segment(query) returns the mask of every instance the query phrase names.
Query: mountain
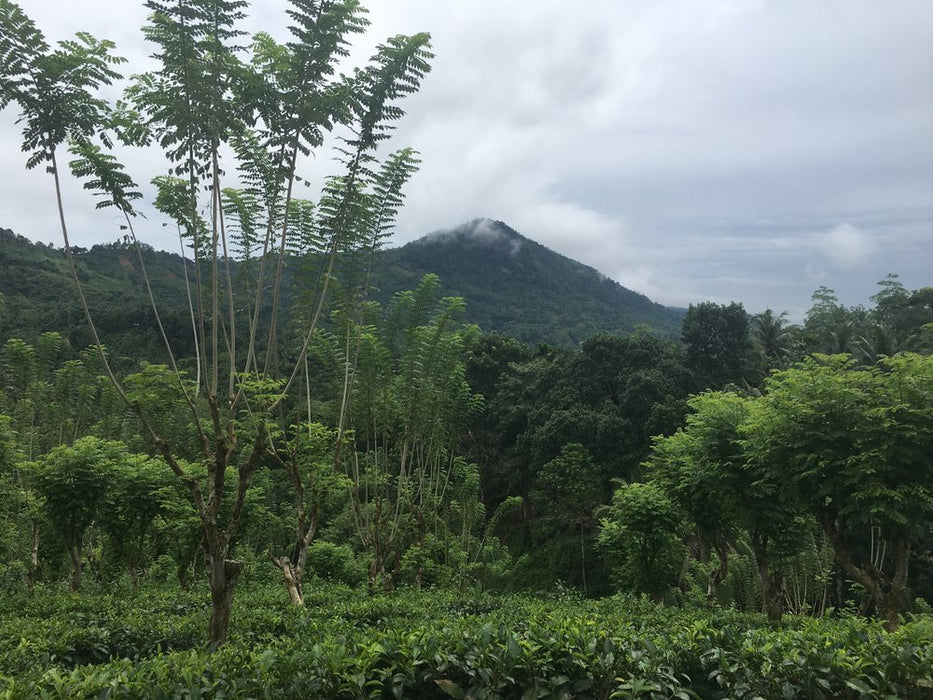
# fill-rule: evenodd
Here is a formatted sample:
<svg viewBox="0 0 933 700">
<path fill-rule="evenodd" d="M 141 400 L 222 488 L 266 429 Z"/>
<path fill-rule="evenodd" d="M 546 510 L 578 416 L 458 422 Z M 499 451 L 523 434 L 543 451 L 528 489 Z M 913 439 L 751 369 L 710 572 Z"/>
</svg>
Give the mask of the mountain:
<svg viewBox="0 0 933 700">
<path fill-rule="evenodd" d="M 431 272 L 439 275 L 445 295 L 464 297 L 467 303 L 466 317 L 486 331 L 497 331 L 530 343 L 544 342 L 557 345 L 573 345 L 597 333 L 629 334 L 639 325 L 647 325 L 662 335 L 678 337 L 684 311 L 662 306 L 604 276 L 592 268 L 561 255 L 521 235 L 502 222 L 479 219 L 451 230 L 435 232 L 401 247 L 384 251 L 376 267 L 377 296 L 384 302 L 395 291 L 413 288 L 424 274 Z"/>
<path fill-rule="evenodd" d="M 678 336 L 683 312 L 663 307 L 603 276 L 594 269 L 560 255 L 523 236 L 499 221 L 477 220 L 449 231 L 437 232 L 398 248 L 381 250 L 374 266 L 374 296 L 385 305 L 396 292 L 415 288 L 424 274 L 435 273 L 440 277 L 443 295 L 464 297 L 467 303 L 466 318 L 486 331 L 497 331 L 533 344 L 572 345 L 599 332 L 627 335 L 639 325 L 648 325 L 662 335 Z M 46 331 L 60 331 L 78 349 L 91 341 L 75 296 L 63 250 L 31 241 L 0 228 L 0 344 L 13 335 L 31 339 Z M 135 250 L 121 242 L 75 250 L 78 270 L 93 315 L 108 347 L 117 354 L 157 359 L 161 357 L 161 344 L 156 334 Z M 170 337 L 181 341 L 180 354 L 192 353 L 187 297 L 184 278 L 186 268 L 182 257 L 143 246 L 143 256 L 156 298 L 161 301 L 160 315 Z"/>
</svg>

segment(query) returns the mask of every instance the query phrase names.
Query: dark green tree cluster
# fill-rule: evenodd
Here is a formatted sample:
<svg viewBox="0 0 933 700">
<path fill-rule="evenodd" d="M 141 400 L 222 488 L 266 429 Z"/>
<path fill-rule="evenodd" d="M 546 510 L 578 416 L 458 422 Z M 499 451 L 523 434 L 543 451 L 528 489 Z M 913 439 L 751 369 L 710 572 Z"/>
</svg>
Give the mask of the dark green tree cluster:
<svg viewBox="0 0 933 700">
<path fill-rule="evenodd" d="M 933 382 L 928 356 L 906 353 L 868 365 L 863 359 L 818 356 L 771 373 L 761 390 L 705 391 L 682 346 L 642 331 L 626 338 L 596 336 L 574 351 L 528 346 L 463 325 L 460 300 L 439 298 L 437 278 L 427 277 L 417 289 L 400 295 L 384 310 L 372 302 L 338 308 L 311 344 L 298 393 L 279 403 L 287 418 L 251 474 L 236 542 L 238 556 L 262 570 L 277 565 L 293 602 L 303 604 L 309 575 L 378 588 L 440 586 L 550 586 L 558 579 L 594 594 L 616 588 L 645 592 L 659 600 L 694 596 L 698 602 L 765 609 L 772 617 L 850 605 L 882 615 L 892 627 L 913 596 L 926 596 L 930 505 L 928 460 Z M 4 579 L 8 584 L 69 574 L 75 590 L 88 569 L 98 585 L 125 571 L 136 583 L 151 570 L 176 574 L 185 585 L 204 575 L 205 550 L 198 512 L 137 430 L 132 412 L 119 401 L 94 352 L 74 353 L 60 335 L 46 334 L 35 346 L 15 338 L 4 345 L 2 442 Z M 165 367 L 143 363 L 120 380 L 127 396 L 145 413 L 154 431 L 178 445 L 177 458 L 205 489 L 210 475 L 200 456 L 197 431 L 185 417 L 195 380 Z M 255 379 L 242 384 L 257 403 L 280 400 L 277 387 Z M 227 470 L 233 485 L 218 508 L 222 518 L 237 508 L 239 471 Z M 754 319 L 747 351 L 756 351 Z"/>
<path fill-rule="evenodd" d="M 79 590 L 85 564 L 91 567 L 98 581 L 103 577 L 101 567 L 128 571 L 135 583 L 146 570 L 157 550 L 156 519 L 181 509 L 164 466 L 144 454 L 134 453 L 117 439 L 126 435 L 129 415 L 100 371 L 99 362 L 92 350 L 75 354 L 59 334 L 45 333 L 34 346 L 14 337 L 0 349 L 0 444 L 3 485 L 0 509 L 3 547 L 2 577 L 9 585 L 31 584 L 60 570 L 62 553 L 67 554 L 71 564 L 70 589 Z"/>
<path fill-rule="evenodd" d="M 600 558 L 593 550 L 597 522 L 596 509 L 609 501 L 615 479 L 630 479 L 638 475 L 654 434 L 674 432 L 686 411 L 686 399 L 698 386 L 680 345 L 643 330 L 627 337 L 596 336 L 583 342 L 577 351 L 540 346 L 535 352 L 503 336 L 484 336 L 471 347 L 467 373 L 477 390 L 486 397 L 486 411 L 474 420 L 466 436 L 468 453 L 480 466 L 484 501 L 490 514 L 504 506 L 507 510 L 500 523 L 514 553 L 520 558 L 515 580 L 545 588 L 557 579 L 593 592 L 606 591 L 608 581 Z"/>
<path fill-rule="evenodd" d="M 802 325 L 787 323 L 786 314 L 775 315 L 770 309 L 750 318 L 750 345 L 745 364 L 745 379 L 756 386 L 774 369 L 783 369 L 813 353 L 850 354 L 861 364 L 869 365 L 884 357 L 890 357 L 902 352 L 929 353 L 933 343 L 933 287 L 908 290 L 894 273 L 878 282 L 879 291 L 871 297 L 872 307 L 861 306 L 847 307 L 840 303 L 833 290 L 822 286 L 812 294 L 812 304 Z"/>
<path fill-rule="evenodd" d="M 795 579 L 808 578 L 813 590 L 807 603 L 824 610 L 836 574 L 848 576 L 852 595 L 862 594 L 862 610 L 873 609 L 893 630 L 906 606 L 911 553 L 929 556 L 929 537 L 933 523 L 933 471 L 929 457 L 933 444 L 933 357 L 906 353 L 860 368 L 851 357 L 816 355 L 767 379 L 762 396 L 746 398 L 729 392 L 707 392 L 693 398 L 685 427 L 667 437 L 658 437 L 646 465 L 648 482 L 620 487 L 598 534 L 600 543 L 617 558 L 619 569 L 631 579 L 633 569 L 643 577 L 637 587 L 652 594 L 679 584 L 682 588 L 690 560 L 713 560 L 706 592 L 710 603 L 726 579 L 729 561 L 750 553 L 760 578 L 758 599 L 769 615 L 777 619 L 794 596 L 788 589 Z M 801 572 L 810 553 L 807 542 L 819 539 L 835 558 L 819 572 Z M 667 553 L 675 541 L 686 563 L 679 573 Z M 641 511 L 652 512 L 651 518 L 639 518 Z"/>
<path fill-rule="evenodd" d="M 461 323 L 462 301 L 437 297 L 438 279 L 428 276 L 417 290 L 399 295 L 387 310 L 369 303 L 365 327 L 348 324 L 342 313 L 315 339 L 309 382 L 319 388 L 313 397 L 300 395 L 281 404 L 290 421 L 263 453 L 243 503 L 236 546 L 240 558 L 270 569 L 269 559 L 280 569 L 293 603 L 304 604 L 304 581 L 310 573 L 360 586 L 368 577 L 371 588 L 455 584 L 466 587 L 496 583 L 509 556 L 487 528 L 476 467 L 459 456 L 458 444 L 468 418 L 481 410 L 482 402 L 466 382 L 465 347 L 477 330 Z M 161 574 L 176 573 L 184 586 L 202 576 L 207 553 L 198 513 L 151 446 L 139 436 L 132 411 L 122 404 L 89 351 L 68 360 L 68 345 L 49 333 L 38 349 L 20 340 L 10 340 L 2 350 L 4 391 L 0 393 L 3 485 L 2 512 L 5 581 L 14 586 L 16 576 L 54 578 L 63 571 L 65 555 L 71 563 L 71 590 L 80 589 L 82 573 L 89 568 L 102 586 L 123 570 L 137 583 L 159 561 Z M 146 416 L 152 430 L 179 446 L 174 456 L 203 490 L 209 488 L 210 471 L 200 458 L 197 432 L 185 418 L 194 381 L 164 366 L 144 364 L 121 379 L 120 386 Z M 224 476 L 233 482 L 217 512 L 227 518 L 236 506 L 242 474 L 230 468 Z M 255 381 L 243 385 L 261 402 L 279 398 L 274 388 Z M 32 540 L 21 537 L 32 528 Z"/>
</svg>

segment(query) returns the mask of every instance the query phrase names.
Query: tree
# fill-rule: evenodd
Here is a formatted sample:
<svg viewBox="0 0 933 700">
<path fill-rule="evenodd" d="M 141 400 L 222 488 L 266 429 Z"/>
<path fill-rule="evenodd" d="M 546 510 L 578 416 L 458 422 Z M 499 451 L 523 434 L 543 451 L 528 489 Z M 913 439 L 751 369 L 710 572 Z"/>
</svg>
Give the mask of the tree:
<svg viewBox="0 0 933 700">
<path fill-rule="evenodd" d="M 583 590 L 587 590 L 586 561 L 587 544 L 592 544 L 592 533 L 587 538 L 586 531 L 592 532 L 596 523 L 595 511 L 603 502 L 603 474 L 584 447 L 578 443 L 568 443 L 562 447 L 557 457 L 543 465 L 537 472 L 530 498 L 531 503 L 536 513 L 539 531 L 543 530 L 551 539 L 564 534 L 567 541 L 575 532 L 579 532 L 579 547 L 557 547 L 558 551 L 563 560 L 563 572 L 572 573 L 576 550 L 579 551 L 579 584 Z"/>
<path fill-rule="evenodd" d="M 812 295 L 813 304 L 806 314 L 804 332 L 809 352 L 830 353 L 849 353 L 855 348 L 855 343 L 861 332 L 865 313 L 861 308 L 848 308 L 840 304 L 833 290 L 821 285 Z"/>
<path fill-rule="evenodd" d="M 84 535 L 95 520 L 111 486 L 112 478 L 119 462 L 125 455 L 125 447 L 119 443 L 102 441 L 89 436 L 78 441 L 72 446 L 62 446 L 54 449 L 38 464 L 35 481 L 38 492 L 43 498 L 47 518 L 64 541 L 73 566 L 73 571 L 69 588 L 73 592 L 80 590 L 83 558 Z"/>
<path fill-rule="evenodd" d="M 690 410 L 685 426 L 669 437 L 657 436 L 651 456 L 646 463 L 648 477 L 660 486 L 683 511 L 694 527 L 700 556 L 709 551 L 716 551 L 719 565 L 710 572 L 707 587 L 707 601 L 712 604 L 716 586 L 725 581 L 731 552 L 743 531 L 747 533 L 755 560 L 762 592 L 762 606 L 770 619 L 781 619 L 785 594 L 781 564 L 798 532 L 794 524 L 795 513 L 777 500 L 777 476 L 754 469 L 747 459 L 743 430 L 754 401 L 731 392 L 708 392 L 689 399 Z"/>
<path fill-rule="evenodd" d="M 91 334 L 114 388 L 140 421 L 143 433 L 188 490 L 199 516 L 208 563 L 212 608 L 208 637 L 215 646 L 226 640 L 234 591 L 243 566 L 231 556 L 252 476 L 284 431 L 285 405 L 299 378 L 307 349 L 330 300 L 338 260 L 350 250 L 372 250 L 384 238 L 399 201 L 398 192 L 416 159 L 406 148 L 380 165 L 374 156 L 402 114 L 398 99 L 416 91 L 429 66 L 429 35 L 397 36 L 380 45 L 368 66 L 348 76 L 336 76 L 337 63 L 347 56 L 350 37 L 365 30 L 364 10 L 356 0 L 329 2 L 295 0 L 289 12 L 291 41 L 281 46 L 265 33 L 254 37 L 248 62 L 240 59 L 244 1 L 232 0 L 149 0 L 150 17 L 143 34 L 156 48 L 157 71 L 138 76 L 114 110 L 95 92 L 119 78 L 111 44 L 83 34 L 52 49 L 36 26 L 10 0 L 0 0 L 0 108 L 14 101 L 20 107 L 28 168 L 46 162 L 54 179 L 65 248 Z M 114 133 L 129 145 L 157 144 L 164 150 L 172 177 L 158 179 L 157 207 L 174 221 L 193 256 L 191 306 L 197 370 L 192 387 L 181 373 L 144 271 L 144 281 L 169 364 L 184 400 L 206 478 L 188 469 L 177 453 L 189 450 L 160 434 L 138 402 L 131 399 L 110 369 L 82 292 L 59 193 L 58 149 L 67 143 L 73 158 L 70 169 L 101 197 L 97 207 L 114 207 L 124 219 L 130 240 L 136 243 L 136 185 L 107 149 Z M 321 256 L 320 275 L 310 283 L 315 292 L 309 315 L 291 350 L 285 353 L 277 323 L 285 261 L 303 233 L 303 251 Z M 337 130 L 342 173 L 327 180 L 310 225 L 296 228 L 294 192 L 302 157 L 321 147 L 326 135 Z M 237 298 L 231 264 L 235 246 L 258 251 L 259 266 L 250 289 Z M 254 205 L 239 207 L 223 183 L 236 172 L 248 198 Z M 233 506 L 226 514 L 220 508 L 232 488 Z M 236 485 L 228 483 L 228 470 L 236 472 Z"/>
<path fill-rule="evenodd" d="M 925 345 L 924 326 L 933 321 L 933 291 L 928 288 L 912 291 L 907 290 L 899 280 L 897 275 L 891 274 L 877 283 L 881 289 L 872 298 L 876 306 L 868 312 L 865 327 L 860 336 L 855 339 L 853 348 L 864 362 L 873 363 L 882 357 L 891 357 L 901 352 L 930 350 Z"/>
<path fill-rule="evenodd" d="M 308 423 L 294 428 L 294 434 L 274 455 L 277 465 L 284 471 L 291 486 L 294 497 L 294 521 L 293 538 L 287 554 L 272 556 L 273 562 L 281 569 L 285 585 L 292 603 L 299 606 L 304 606 L 305 595 L 303 583 L 309 550 L 320 527 L 323 514 L 329 501 L 349 493 L 351 482 L 334 468 L 335 439 L 334 431 L 318 423 Z"/>
<path fill-rule="evenodd" d="M 657 485 L 649 483 L 634 483 L 617 488 L 601 522 L 597 540 L 598 546 L 614 566 L 614 572 L 620 585 L 636 592 L 649 594 L 658 600 L 676 582 L 678 566 L 682 556 L 678 530 L 680 523 L 676 507 Z"/>
<path fill-rule="evenodd" d="M 743 399 L 735 394 L 716 392 L 693 397 L 688 402 L 693 412 L 687 416 L 685 427 L 669 437 L 657 436 L 647 464 L 649 478 L 659 484 L 683 510 L 695 527 L 701 558 L 712 549 L 718 555 L 719 566 L 711 572 L 707 588 L 707 601 L 712 603 L 716 586 L 724 580 L 728 571 L 729 548 L 737 525 L 736 502 L 738 496 L 736 487 L 742 467 L 742 454 L 737 442 L 737 430 L 747 410 Z"/>
<path fill-rule="evenodd" d="M 456 452 L 469 416 L 481 406 L 481 398 L 473 395 L 466 380 L 465 355 L 476 329 L 461 323 L 464 306 L 462 298 L 437 298 L 440 284 L 437 276 L 427 275 L 415 290 L 397 293 L 379 325 L 369 324 L 355 331 L 357 343 L 348 345 L 339 337 L 333 353 L 344 372 L 353 372 L 343 384 L 347 402 L 341 402 L 340 426 L 352 427 L 357 449 L 337 461 L 352 483 L 352 516 L 354 533 L 370 557 L 369 585 L 392 585 L 393 557 L 397 562 L 409 546 L 423 546 L 428 535 L 441 527 L 457 472 L 467 472 Z"/>
<path fill-rule="evenodd" d="M 748 321 L 746 313 L 741 303 L 733 302 L 728 305 L 720 305 L 711 301 L 689 306 L 682 324 L 681 338 L 686 350 L 687 365 L 696 372 L 707 388 L 720 388 L 728 383 L 738 384 L 742 381 L 745 354 L 748 342 Z"/>
<path fill-rule="evenodd" d="M 165 513 L 167 501 L 171 498 L 171 484 L 164 466 L 146 455 L 128 454 L 114 462 L 112 473 L 103 472 L 109 481 L 103 498 L 98 519 L 104 531 L 108 536 L 112 550 L 112 559 L 125 565 L 136 588 L 139 584 L 140 576 L 145 574 L 148 559 L 147 555 L 148 543 L 152 535 L 156 518 Z"/>
<path fill-rule="evenodd" d="M 503 436 L 498 428 L 496 412 L 489 407 L 497 404 L 497 398 L 505 379 L 515 372 L 518 365 L 530 361 L 533 353 L 529 347 L 509 337 L 495 333 L 478 335 L 468 349 L 466 360 L 466 376 L 472 392 L 483 397 L 486 409 L 474 414 L 464 435 L 466 453 L 469 460 L 478 464 L 480 471 L 480 484 L 483 502 L 487 508 L 491 512 L 508 497 L 509 490 L 506 482 L 513 476 L 508 469 L 502 468 Z"/>
<path fill-rule="evenodd" d="M 593 530 L 584 524 L 581 528 L 558 527 L 553 512 L 575 512 L 574 520 L 585 519 L 570 492 L 566 505 L 553 498 L 544 507 L 531 496 L 538 480 L 569 445 L 577 444 L 590 456 L 586 468 L 586 490 L 595 485 L 599 492 L 596 501 L 603 505 L 611 499 L 614 478 L 633 479 L 640 474 L 640 466 L 650 450 L 651 436 L 675 431 L 687 410 L 686 398 L 696 388 L 694 375 L 685 367 L 682 346 L 643 330 L 626 337 L 601 334 L 585 340 L 577 351 L 540 346 L 534 358 L 509 364 L 500 374 L 488 403 L 487 418 L 497 440 L 500 457 L 484 471 L 484 499 L 491 513 L 509 496 L 521 496 L 526 527 L 511 530 L 508 543 L 516 554 L 527 553 L 534 566 L 518 577 L 526 586 L 533 576 L 548 581 L 556 578 L 582 586 L 584 579 L 590 594 L 609 584 L 600 558 L 586 556 L 586 571 L 579 565 L 580 535 L 584 538 L 582 552 L 593 546 Z"/>
<path fill-rule="evenodd" d="M 799 326 L 789 325 L 786 320 L 786 311 L 776 316 L 770 308 L 764 311 L 751 317 L 750 326 L 750 336 L 752 353 L 752 365 L 750 369 L 755 370 L 762 380 L 775 369 L 782 369 L 787 367 L 794 353 L 794 342 Z"/>
<path fill-rule="evenodd" d="M 20 541 L 18 556 L 24 556 L 29 551 L 28 581 L 32 584 L 38 572 L 40 537 L 43 521 L 30 470 L 21 468 L 25 464 L 43 460 L 55 446 L 69 445 L 78 439 L 91 433 L 108 434 L 109 423 L 120 422 L 120 411 L 115 415 L 116 421 L 107 421 L 109 395 L 94 368 L 94 361 L 85 351 L 72 360 L 70 349 L 62 336 L 54 331 L 41 334 L 32 345 L 19 338 L 11 338 L 0 349 L 0 407 L 9 413 L 17 458 L 11 472 L 20 504 L 16 510 L 17 528 L 23 533 L 29 532 L 29 539 Z"/>
<path fill-rule="evenodd" d="M 612 478 L 632 478 L 649 450 L 652 436 L 675 431 L 686 411 L 685 399 L 695 387 L 694 378 L 684 365 L 682 351 L 674 343 L 642 331 L 626 337 L 599 335 L 587 339 L 576 353 L 556 353 L 540 372 L 537 386 L 528 386 L 534 376 L 518 376 L 515 380 L 524 396 L 503 396 L 500 401 L 512 399 L 515 410 L 523 415 L 528 425 L 517 441 L 519 447 L 529 451 L 533 471 L 555 457 L 566 444 L 575 442 L 584 446 L 602 470 L 606 501 L 611 492 L 609 485 Z"/>
<path fill-rule="evenodd" d="M 867 591 L 889 630 L 897 627 L 908 578 L 908 566 L 912 545 L 927 534 L 933 511 L 933 463 L 929 458 L 933 445 L 933 359 L 906 353 L 869 369 L 857 369 L 847 356 L 816 356 L 793 368 L 775 374 L 767 383 L 767 394 L 755 404 L 746 428 L 749 459 L 779 484 L 778 496 L 786 503 L 803 508 L 818 520 L 845 571 Z"/>
<path fill-rule="evenodd" d="M 21 512 L 25 499 L 18 467 L 17 440 L 12 428 L 12 421 L 9 416 L 0 412 L 0 558 L 0 566 L 4 567 L 17 561 L 20 554 L 20 541 L 22 534 L 20 524 Z"/>
<path fill-rule="evenodd" d="M 879 291 L 870 298 L 876 304 L 871 314 L 873 321 L 901 336 L 908 334 L 913 330 L 905 322 L 904 313 L 910 304 L 911 296 L 909 292 L 900 281 L 897 274 L 888 274 L 885 279 L 881 280 L 877 283 Z"/>
</svg>

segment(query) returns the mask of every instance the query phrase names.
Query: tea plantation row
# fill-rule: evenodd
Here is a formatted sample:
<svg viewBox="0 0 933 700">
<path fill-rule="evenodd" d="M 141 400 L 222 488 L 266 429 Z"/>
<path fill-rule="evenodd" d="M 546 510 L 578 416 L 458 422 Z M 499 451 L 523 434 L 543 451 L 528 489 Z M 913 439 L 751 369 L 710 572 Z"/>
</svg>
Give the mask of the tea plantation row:
<svg viewBox="0 0 933 700">
<path fill-rule="evenodd" d="M 327 586 L 310 595 L 306 609 L 291 608 L 279 587 L 251 585 L 238 594 L 230 643 L 212 652 L 203 643 L 209 610 L 202 593 L 152 588 L 133 595 L 70 596 L 47 591 L 5 599 L 0 606 L 0 697 L 227 698 L 237 697 L 458 698 L 784 698 L 933 698 L 933 617 L 911 617 L 896 633 L 885 633 L 879 625 L 859 618 L 788 618 L 777 627 L 757 615 L 658 607 L 643 599 L 616 597 L 590 602 L 568 594 L 541 597 L 459 595 L 444 591 L 404 592 L 370 598 L 350 589 Z"/>
</svg>

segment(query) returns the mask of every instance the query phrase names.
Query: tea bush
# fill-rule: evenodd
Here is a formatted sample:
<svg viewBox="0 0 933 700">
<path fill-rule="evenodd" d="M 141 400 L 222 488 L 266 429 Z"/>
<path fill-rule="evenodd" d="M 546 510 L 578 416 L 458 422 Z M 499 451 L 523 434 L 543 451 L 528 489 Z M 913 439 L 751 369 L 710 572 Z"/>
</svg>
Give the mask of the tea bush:
<svg viewBox="0 0 933 700">
<path fill-rule="evenodd" d="M 829 619 L 790 618 L 776 626 L 759 616 L 732 612 L 658 607 L 646 599 L 618 597 L 589 601 L 560 596 L 548 598 L 464 595 L 446 591 L 407 592 L 369 597 L 353 589 L 309 580 L 306 609 L 290 607 L 280 587 L 247 586 L 239 593 L 230 642 L 212 653 L 203 642 L 208 614 L 207 601 L 197 594 L 157 588 L 144 590 L 135 597 L 102 596 L 78 597 L 46 592 L 4 600 L 0 607 L 0 697 L 197 698 L 265 697 L 276 698 L 344 697 L 351 698 L 783 698 L 933 698 L 933 618 L 923 615 L 906 621 L 896 633 L 886 633 L 878 624 L 857 618 Z"/>
</svg>

